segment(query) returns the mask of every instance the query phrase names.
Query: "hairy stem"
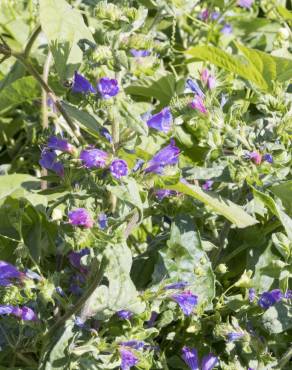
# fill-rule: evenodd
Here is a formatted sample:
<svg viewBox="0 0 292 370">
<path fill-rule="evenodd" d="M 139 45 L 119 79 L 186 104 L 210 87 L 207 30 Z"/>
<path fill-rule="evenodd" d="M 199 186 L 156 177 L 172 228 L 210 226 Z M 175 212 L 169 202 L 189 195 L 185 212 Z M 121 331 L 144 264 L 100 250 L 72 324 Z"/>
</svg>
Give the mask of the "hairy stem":
<svg viewBox="0 0 292 370">
<path fill-rule="evenodd" d="M 42 88 L 42 128 L 47 130 L 48 126 L 48 110 L 47 103 L 48 95 L 46 91 Z M 43 72 L 42 77 L 45 83 L 48 84 L 48 78 L 51 60 L 52 60 L 52 54 L 49 50 L 43 69 Z M 47 189 L 47 181 L 43 180 L 41 182 L 41 189 L 43 190 Z M 44 167 L 41 172 L 42 176 L 46 176 L 47 175 L 47 171 Z"/>
<path fill-rule="evenodd" d="M 38 36 L 41 31 L 41 26 L 39 25 L 38 24 L 32 33 L 24 49 L 23 56 L 27 59 L 29 55 L 32 48 L 33 44 L 37 38 Z"/>
</svg>

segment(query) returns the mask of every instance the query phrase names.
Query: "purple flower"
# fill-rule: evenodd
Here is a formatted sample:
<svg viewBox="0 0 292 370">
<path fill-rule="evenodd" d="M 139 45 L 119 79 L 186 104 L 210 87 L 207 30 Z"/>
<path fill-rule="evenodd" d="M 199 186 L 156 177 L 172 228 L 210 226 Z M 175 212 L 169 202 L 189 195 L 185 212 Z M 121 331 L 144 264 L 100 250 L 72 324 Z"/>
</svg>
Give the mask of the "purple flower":
<svg viewBox="0 0 292 370">
<path fill-rule="evenodd" d="M 137 57 L 146 57 L 150 55 L 151 53 L 151 51 L 147 50 L 143 50 L 131 49 L 130 52 L 132 55 L 132 56 Z"/>
<path fill-rule="evenodd" d="M 110 171 L 113 176 L 118 179 L 119 179 L 124 176 L 127 176 L 128 172 L 128 167 L 127 162 L 121 159 L 116 159 L 114 160 L 113 160 L 110 166 Z"/>
<path fill-rule="evenodd" d="M 78 316 L 77 315 L 74 321 L 74 324 L 80 328 L 84 328 L 85 326 L 85 320 Z"/>
<path fill-rule="evenodd" d="M 166 108 L 164 108 L 158 113 L 152 116 L 147 121 L 147 125 L 152 128 L 162 132 L 166 133 L 170 130 L 172 121 L 172 115 L 170 110 L 167 106 Z"/>
<path fill-rule="evenodd" d="M 282 300 L 283 296 L 283 295 L 280 289 L 274 289 L 273 291 L 267 292 L 262 293 L 258 301 L 258 304 L 261 308 L 266 309 L 267 309 L 272 306 L 276 303 Z"/>
<path fill-rule="evenodd" d="M 211 19 L 213 20 L 217 20 L 220 16 L 220 12 L 214 11 L 211 13 Z"/>
<path fill-rule="evenodd" d="M 28 307 L 25 306 L 21 308 L 10 305 L 0 305 L 0 315 L 12 314 L 12 315 L 22 319 L 24 321 L 36 321 L 37 319 L 37 317 L 34 311 Z"/>
<path fill-rule="evenodd" d="M 224 94 L 221 95 L 220 107 L 223 108 L 226 103 L 227 103 L 228 99 L 226 95 Z"/>
<path fill-rule="evenodd" d="M 273 163 L 273 156 L 271 154 L 267 153 L 265 155 L 264 153 L 263 160 L 269 163 Z"/>
<path fill-rule="evenodd" d="M 152 311 L 151 314 L 150 319 L 147 321 L 146 322 L 147 328 L 149 328 L 153 327 L 156 320 L 158 316 L 158 313 L 156 311 Z"/>
<path fill-rule="evenodd" d="M 214 76 L 210 75 L 208 78 L 207 84 L 208 82 L 208 88 L 211 90 L 215 88 L 217 84 L 216 79 Z"/>
<path fill-rule="evenodd" d="M 228 341 L 231 342 L 237 341 L 238 340 L 242 338 L 245 334 L 240 332 L 230 332 L 232 333 L 228 333 L 227 338 L 228 336 Z"/>
<path fill-rule="evenodd" d="M 37 317 L 34 311 L 28 307 L 24 306 L 21 310 L 22 310 L 21 315 L 21 319 L 25 321 L 36 321 L 37 319 Z"/>
<path fill-rule="evenodd" d="M 48 141 L 47 146 L 49 148 L 55 150 L 63 151 L 64 152 L 73 153 L 75 148 L 70 143 L 69 144 L 67 140 L 61 139 L 55 136 L 51 136 Z"/>
<path fill-rule="evenodd" d="M 256 151 L 253 151 L 248 154 L 249 159 L 255 163 L 257 165 L 259 165 L 261 163 L 262 159 L 262 155 Z"/>
<path fill-rule="evenodd" d="M 162 201 L 164 198 L 177 195 L 178 193 L 176 191 L 167 189 L 157 189 L 159 190 L 155 190 L 155 194 L 159 201 Z"/>
<path fill-rule="evenodd" d="M 288 299 L 292 299 L 292 290 L 287 290 L 284 296 L 284 298 Z"/>
<path fill-rule="evenodd" d="M 136 158 L 136 162 L 132 170 L 132 172 L 136 172 L 140 169 L 141 169 L 144 163 L 145 163 L 144 160 L 138 158 L 137 160 Z"/>
<path fill-rule="evenodd" d="M 194 99 L 193 100 L 190 104 L 191 108 L 195 109 L 199 111 L 203 114 L 207 114 L 208 113 L 203 100 L 199 95 L 195 95 Z"/>
<path fill-rule="evenodd" d="M 133 315 L 133 313 L 127 310 L 121 310 L 117 311 L 117 314 L 120 319 L 129 320 Z"/>
<path fill-rule="evenodd" d="M 189 285 L 189 283 L 184 281 L 179 281 L 181 282 L 178 282 L 166 285 L 164 288 L 165 290 L 178 289 L 183 289 Z"/>
<path fill-rule="evenodd" d="M 117 95 L 119 91 L 118 81 L 115 79 L 111 79 L 107 77 L 104 77 L 100 79 L 97 85 L 97 88 L 100 94 L 103 99 L 109 99 Z"/>
<path fill-rule="evenodd" d="M 127 349 L 123 348 L 120 348 L 119 350 L 121 358 L 121 369 L 124 370 L 128 370 L 132 367 L 136 365 L 138 363 L 138 359 L 135 354 L 131 351 Z"/>
<path fill-rule="evenodd" d="M 90 253 L 90 252 L 89 248 L 84 248 L 77 252 L 73 251 L 70 252 L 68 257 L 70 262 L 72 266 L 84 273 L 86 273 L 89 271 L 81 265 L 81 258 L 86 255 L 89 255 Z"/>
<path fill-rule="evenodd" d="M 0 286 L 7 286 L 11 284 L 11 280 L 9 279 L 18 279 L 22 277 L 23 275 L 16 267 L 11 264 L 7 262 L 3 261 L 0 260 Z"/>
<path fill-rule="evenodd" d="M 41 155 L 41 159 L 39 160 L 39 164 L 44 168 L 50 170 L 54 172 L 59 176 L 61 177 L 64 176 L 64 168 L 61 162 L 57 162 L 56 160 L 57 156 L 55 152 L 46 149 L 42 151 Z"/>
<path fill-rule="evenodd" d="M 31 279 L 35 280 L 40 281 L 42 280 L 41 276 L 37 273 L 29 269 L 26 269 L 25 272 L 25 276 Z"/>
<path fill-rule="evenodd" d="M 248 297 L 250 302 L 253 302 L 255 300 L 256 296 L 256 292 L 254 288 L 250 288 L 249 291 Z"/>
<path fill-rule="evenodd" d="M 65 297 L 65 294 L 63 290 L 60 286 L 57 286 L 55 289 L 58 294 L 63 297 Z"/>
<path fill-rule="evenodd" d="M 199 370 L 199 364 L 198 351 L 194 348 L 192 348 L 185 346 L 182 349 L 182 357 L 185 362 L 191 370 Z"/>
<path fill-rule="evenodd" d="M 209 11 L 208 9 L 204 9 L 199 15 L 199 19 L 204 20 L 202 21 L 207 21 L 209 17 Z"/>
<path fill-rule="evenodd" d="M 98 222 L 100 229 L 104 230 L 107 226 L 107 215 L 104 213 L 100 213 L 98 217 Z"/>
<path fill-rule="evenodd" d="M 226 23 L 225 23 L 222 28 L 220 32 L 226 35 L 228 35 L 232 33 L 233 32 L 233 28 L 230 24 Z"/>
<path fill-rule="evenodd" d="M 212 370 L 219 362 L 218 357 L 211 353 L 209 354 L 204 356 L 202 359 L 201 369 L 204 370 Z"/>
<path fill-rule="evenodd" d="M 146 173 L 151 173 L 149 172 L 160 174 L 162 173 L 165 166 L 170 165 L 174 165 L 178 163 L 178 159 L 180 151 L 178 147 L 176 147 L 175 142 L 172 138 L 170 144 L 162 149 L 157 153 L 153 156 L 153 158 L 148 162 L 148 166 L 145 170 Z"/>
<path fill-rule="evenodd" d="M 13 306 L 9 305 L 0 305 L 0 315 L 12 314 L 11 313 L 13 312 Z"/>
<path fill-rule="evenodd" d="M 206 68 L 204 68 L 201 72 L 201 76 L 200 76 L 203 83 L 206 84 L 208 82 L 209 74 L 209 70 Z"/>
<path fill-rule="evenodd" d="M 78 208 L 68 213 L 69 221 L 70 224 L 76 226 L 81 226 L 85 228 L 90 228 L 93 226 L 94 222 L 91 217 L 87 210 L 83 208 Z"/>
<path fill-rule="evenodd" d="M 75 72 L 74 77 L 74 79 L 72 87 L 72 92 L 77 93 L 96 93 L 96 91 L 89 81 L 83 76 L 82 75 Z"/>
<path fill-rule="evenodd" d="M 86 280 L 85 276 L 79 273 L 72 276 L 70 280 L 69 291 L 77 296 L 79 296 L 83 294 L 83 289 L 79 286 L 85 284 Z"/>
<path fill-rule="evenodd" d="M 194 295 L 192 292 L 188 291 L 183 291 L 185 292 L 175 294 L 171 296 L 172 299 L 177 302 L 185 315 L 188 316 L 192 313 L 195 306 L 197 305 L 198 301 L 198 296 Z"/>
<path fill-rule="evenodd" d="M 207 191 L 211 190 L 214 183 L 214 181 L 212 180 L 207 180 L 202 186 L 203 190 Z"/>
<path fill-rule="evenodd" d="M 113 140 L 112 139 L 112 135 L 111 137 L 110 133 L 107 128 L 103 127 L 100 132 L 102 136 L 104 136 L 111 144 Z"/>
<path fill-rule="evenodd" d="M 144 341 L 136 340 L 128 340 L 130 341 L 125 341 L 118 343 L 121 345 L 126 347 L 130 347 L 135 349 L 138 350 L 142 349 L 145 345 L 145 342 Z"/>
<path fill-rule="evenodd" d="M 96 167 L 97 168 L 101 168 L 105 167 L 106 161 L 108 157 L 107 153 L 101 150 L 97 149 L 89 149 L 85 150 L 82 150 L 80 154 L 80 158 L 83 162 L 86 168 L 92 168 Z"/>
<path fill-rule="evenodd" d="M 205 96 L 205 95 L 201 89 L 200 89 L 199 85 L 195 81 L 191 79 L 187 79 L 186 83 L 187 87 L 189 87 L 194 93 L 202 98 L 206 97 Z"/>
<path fill-rule="evenodd" d="M 254 1 L 255 0 L 239 0 L 237 1 L 237 5 L 239 5 L 239 6 L 247 9 L 251 7 Z"/>
</svg>

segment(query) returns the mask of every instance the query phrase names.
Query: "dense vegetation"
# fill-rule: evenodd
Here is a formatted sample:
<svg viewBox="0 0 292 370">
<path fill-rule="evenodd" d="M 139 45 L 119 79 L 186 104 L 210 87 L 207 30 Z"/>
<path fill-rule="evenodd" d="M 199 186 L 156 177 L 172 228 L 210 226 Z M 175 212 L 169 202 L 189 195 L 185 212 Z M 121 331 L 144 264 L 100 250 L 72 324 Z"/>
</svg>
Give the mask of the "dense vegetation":
<svg viewBox="0 0 292 370">
<path fill-rule="evenodd" d="M 291 162 L 292 107 L 291 2 L 283 0 L 112 0 L 0 0 L 0 297 L 0 370 L 57 370 L 138 369 L 245 370 L 291 369 L 292 348 L 291 273 L 292 249 L 292 187 Z"/>
</svg>

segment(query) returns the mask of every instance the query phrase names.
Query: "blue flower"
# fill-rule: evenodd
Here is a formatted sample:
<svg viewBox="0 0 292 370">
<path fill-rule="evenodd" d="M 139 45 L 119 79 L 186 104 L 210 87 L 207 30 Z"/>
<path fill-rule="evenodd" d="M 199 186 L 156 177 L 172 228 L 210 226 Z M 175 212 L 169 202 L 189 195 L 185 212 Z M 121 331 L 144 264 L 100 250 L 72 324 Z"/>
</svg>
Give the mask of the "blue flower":
<svg viewBox="0 0 292 370">
<path fill-rule="evenodd" d="M 110 134 L 110 133 L 107 128 L 103 127 L 100 132 L 102 136 L 103 136 L 111 143 L 113 142 L 112 137 Z"/>
<path fill-rule="evenodd" d="M 159 190 L 155 190 L 155 194 L 158 200 L 161 201 L 166 197 L 168 197 L 173 196 L 179 194 L 176 191 L 167 189 L 157 189 Z"/>
<path fill-rule="evenodd" d="M 82 75 L 75 72 L 74 77 L 74 79 L 72 87 L 72 92 L 77 93 L 96 93 L 96 91 L 89 81 L 83 76 Z"/>
<path fill-rule="evenodd" d="M 35 280 L 40 281 L 42 280 L 41 276 L 37 273 L 29 269 L 26 269 L 25 272 L 25 276 L 31 279 Z"/>
<path fill-rule="evenodd" d="M 85 326 L 85 320 L 78 316 L 77 315 L 74 321 L 74 324 L 80 328 L 85 328 L 86 324 Z"/>
<path fill-rule="evenodd" d="M 158 313 L 156 311 L 152 311 L 151 314 L 150 319 L 147 321 L 146 322 L 147 328 L 149 328 L 153 327 L 156 320 L 158 316 Z"/>
<path fill-rule="evenodd" d="M 172 115 L 170 110 L 168 107 L 164 108 L 158 113 L 150 117 L 147 121 L 147 125 L 152 128 L 165 133 L 169 132 L 169 131 L 171 127 L 172 119 Z"/>
<path fill-rule="evenodd" d="M 209 354 L 204 356 L 202 359 L 201 369 L 204 370 L 212 370 L 219 362 L 218 357 L 211 353 Z"/>
<path fill-rule="evenodd" d="M 59 176 L 61 177 L 64 176 L 64 168 L 62 164 L 62 163 L 57 161 L 57 156 L 55 152 L 46 149 L 42 151 L 40 161 L 39 159 L 39 164 L 44 168 L 50 170 L 54 172 Z"/>
<path fill-rule="evenodd" d="M 133 313 L 127 310 L 121 310 L 117 311 L 117 314 L 120 319 L 129 320 L 133 315 Z"/>
<path fill-rule="evenodd" d="M 141 169 L 143 165 L 145 162 L 145 161 L 139 158 L 135 160 L 137 161 L 136 162 L 132 170 L 132 172 L 136 172 L 140 169 Z"/>
<path fill-rule="evenodd" d="M 87 150 L 82 150 L 80 154 L 80 158 L 84 164 L 86 168 L 101 168 L 105 167 L 106 161 L 108 157 L 107 153 L 101 150 L 97 149 L 85 149 Z"/>
<path fill-rule="evenodd" d="M 104 230 L 107 226 L 107 215 L 104 213 L 100 213 L 98 217 L 98 222 L 100 229 Z"/>
<path fill-rule="evenodd" d="M 188 316 L 192 313 L 195 306 L 197 305 L 198 301 L 198 296 L 194 295 L 192 292 L 188 291 L 183 291 L 185 292 L 175 294 L 171 296 L 172 299 L 177 302 L 180 307 L 185 315 Z"/>
<path fill-rule="evenodd" d="M 188 86 L 194 93 L 202 98 L 206 97 L 205 96 L 205 95 L 201 89 L 200 89 L 199 85 L 195 81 L 191 79 L 187 79 L 186 84 L 187 84 L 187 88 Z"/>
<path fill-rule="evenodd" d="M 97 88 L 100 94 L 103 99 L 109 99 L 117 95 L 119 91 L 118 81 L 115 79 L 111 79 L 107 77 L 104 77 L 100 79 L 97 85 Z"/>
<path fill-rule="evenodd" d="M 148 166 L 145 170 L 146 173 L 151 173 L 149 172 L 160 174 L 162 173 L 165 166 L 170 165 L 174 165 L 178 163 L 178 159 L 180 151 L 178 147 L 176 147 L 175 143 L 176 142 L 172 139 L 169 145 L 160 150 L 159 152 L 154 155 L 152 159 L 148 162 Z"/>
<path fill-rule="evenodd" d="M 280 289 L 274 289 L 273 291 L 267 292 L 262 293 L 258 301 L 258 304 L 261 308 L 266 309 L 267 309 L 272 306 L 276 303 L 282 300 L 284 296 Z"/>
<path fill-rule="evenodd" d="M 191 370 L 199 370 L 199 364 L 198 351 L 194 348 L 192 348 L 185 346 L 182 349 L 182 357 L 185 362 Z"/>
<path fill-rule="evenodd" d="M 176 289 L 183 289 L 189 285 L 189 283 L 184 281 L 179 281 L 181 282 L 178 282 L 166 285 L 166 286 L 163 288 L 167 290 Z"/>
<path fill-rule="evenodd" d="M 65 139 L 61 139 L 55 136 L 51 136 L 48 141 L 47 146 L 49 148 L 53 150 L 59 150 L 64 152 L 73 153 L 75 148 L 66 140 Z"/>
<path fill-rule="evenodd" d="M 249 291 L 249 301 L 252 302 L 255 300 L 256 296 L 256 292 L 254 288 L 250 288 Z"/>
<path fill-rule="evenodd" d="M 86 273 L 89 271 L 81 265 L 81 259 L 82 257 L 90 254 L 90 252 L 89 248 L 84 248 L 77 252 L 73 251 L 71 251 L 68 257 L 71 264 L 74 267 L 80 271 L 84 273 Z"/>
<path fill-rule="evenodd" d="M 213 180 L 207 180 L 202 186 L 203 190 L 207 191 L 211 190 L 214 182 Z"/>
<path fill-rule="evenodd" d="M 228 333 L 227 338 L 228 336 L 228 341 L 231 342 L 237 341 L 238 340 L 242 338 L 245 334 L 240 332 L 230 332 L 232 333 Z"/>
<path fill-rule="evenodd" d="M 151 53 L 151 51 L 147 50 L 143 50 L 131 49 L 130 52 L 132 55 L 132 56 L 137 57 L 146 57 L 150 55 Z"/>
<path fill-rule="evenodd" d="M 123 346 L 128 347 L 135 348 L 133 349 L 139 350 L 145 347 L 145 343 L 144 341 L 136 340 L 128 340 L 130 341 L 125 341 L 118 343 Z"/>
<path fill-rule="evenodd" d="M 292 290 L 287 290 L 284 296 L 284 298 L 288 299 L 292 299 Z"/>
<path fill-rule="evenodd" d="M 18 279 L 22 277 L 23 275 L 16 267 L 9 263 L 4 261 L 0 261 L 0 286 L 7 286 L 11 284 L 11 279 Z"/>
<path fill-rule="evenodd" d="M 116 159 L 111 162 L 110 169 L 111 174 L 116 178 L 119 179 L 124 176 L 127 176 L 128 172 L 128 167 L 127 162 L 121 159 Z"/>
<path fill-rule="evenodd" d="M 273 156 L 271 154 L 267 153 L 263 155 L 263 160 L 269 163 L 273 163 Z"/>
<path fill-rule="evenodd" d="M 226 35 L 228 35 L 232 33 L 233 32 L 233 28 L 230 24 L 226 23 L 225 23 L 222 28 L 221 30 L 221 34 L 222 33 Z"/>
<path fill-rule="evenodd" d="M 0 315 L 5 315 L 10 314 L 25 321 L 36 321 L 37 319 L 37 317 L 34 311 L 30 308 L 26 306 L 23 306 L 22 308 L 10 305 L 0 305 Z"/>
<path fill-rule="evenodd" d="M 127 349 L 123 348 L 120 348 L 119 350 L 121 358 L 121 369 L 124 370 L 128 370 L 132 367 L 136 365 L 138 363 L 138 359 L 135 354 L 131 351 Z"/>
</svg>

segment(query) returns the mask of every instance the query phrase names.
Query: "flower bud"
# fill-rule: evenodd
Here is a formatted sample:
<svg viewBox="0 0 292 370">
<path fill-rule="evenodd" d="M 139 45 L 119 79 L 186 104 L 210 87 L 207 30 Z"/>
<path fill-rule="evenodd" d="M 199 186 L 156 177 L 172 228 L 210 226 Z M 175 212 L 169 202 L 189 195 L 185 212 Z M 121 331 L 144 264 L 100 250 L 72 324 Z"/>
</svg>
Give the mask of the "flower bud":
<svg viewBox="0 0 292 370">
<path fill-rule="evenodd" d="M 244 271 L 244 272 L 240 278 L 235 284 L 234 286 L 237 287 L 247 288 L 252 287 L 252 282 L 251 277 L 253 272 L 251 271 L 253 270 L 247 270 L 249 271 Z"/>
</svg>

